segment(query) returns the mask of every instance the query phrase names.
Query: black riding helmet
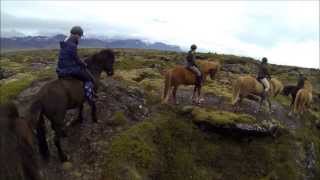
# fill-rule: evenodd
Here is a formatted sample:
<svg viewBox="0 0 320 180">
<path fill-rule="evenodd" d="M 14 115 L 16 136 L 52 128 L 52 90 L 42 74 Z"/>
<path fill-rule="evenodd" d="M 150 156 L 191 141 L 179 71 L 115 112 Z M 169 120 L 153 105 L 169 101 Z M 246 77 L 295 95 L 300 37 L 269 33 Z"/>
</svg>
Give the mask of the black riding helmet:
<svg viewBox="0 0 320 180">
<path fill-rule="evenodd" d="M 267 63 L 267 61 L 268 61 L 266 57 L 263 57 L 262 59 L 262 63 Z"/>
<path fill-rule="evenodd" d="M 190 50 L 194 50 L 198 48 L 197 47 L 195 44 L 192 44 L 190 48 L 192 49 Z"/>
<path fill-rule="evenodd" d="M 76 26 L 72 27 L 72 29 L 70 31 L 71 34 L 75 34 L 81 36 L 83 36 L 83 29 L 79 26 Z"/>
</svg>

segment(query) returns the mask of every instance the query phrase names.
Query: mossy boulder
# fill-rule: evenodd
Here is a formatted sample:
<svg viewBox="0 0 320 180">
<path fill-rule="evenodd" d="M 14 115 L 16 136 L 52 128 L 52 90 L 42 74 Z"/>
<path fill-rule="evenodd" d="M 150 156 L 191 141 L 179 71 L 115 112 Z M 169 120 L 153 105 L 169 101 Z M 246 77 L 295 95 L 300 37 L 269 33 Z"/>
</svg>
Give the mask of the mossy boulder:
<svg viewBox="0 0 320 180">
<path fill-rule="evenodd" d="M 201 122 L 205 122 L 214 125 L 233 125 L 237 123 L 251 124 L 256 122 L 256 120 L 253 116 L 246 114 L 238 114 L 226 111 L 220 111 L 212 110 L 204 108 L 194 107 L 191 113 L 193 117 L 193 121 L 197 123 Z"/>
</svg>

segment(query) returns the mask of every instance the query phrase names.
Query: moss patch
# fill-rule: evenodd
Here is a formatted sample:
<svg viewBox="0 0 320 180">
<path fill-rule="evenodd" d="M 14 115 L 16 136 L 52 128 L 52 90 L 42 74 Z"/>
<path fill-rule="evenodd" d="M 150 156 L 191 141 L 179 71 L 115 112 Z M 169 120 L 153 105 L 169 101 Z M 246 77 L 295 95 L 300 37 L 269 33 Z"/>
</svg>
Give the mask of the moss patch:
<svg viewBox="0 0 320 180">
<path fill-rule="evenodd" d="M 35 78 L 35 77 L 29 74 L 17 74 L 14 79 L 12 79 L 8 80 L 0 85 L 0 104 L 4 103 L 12 99 L 17 95 L 23 90 L 31 84 L 31 83 Z"/>
<path fill-rule="evenodd" d="M 114 113 L 110 120 L 109 122 L 108 120 L 108 124 L 112 126 L 121 126 L 126 124 L 127 122 L 127 118 L 124 113 L 125 112 L 119 111 L 118 111 Z"/>
<path fill-rule="evenodd" d="M 252 123 L 256 122 L 256 120 L 253 116 L 246 114 L 236 114 L 231 112 L 225 111 L 218 111 L 201 108 L 195 107 L 192 111 L 191 113 L 193 116 L 195 122 L 206 122 L 211 124 L 220 125 L 220 124 L 223 125 L 239 123 Z"/>
</svg>

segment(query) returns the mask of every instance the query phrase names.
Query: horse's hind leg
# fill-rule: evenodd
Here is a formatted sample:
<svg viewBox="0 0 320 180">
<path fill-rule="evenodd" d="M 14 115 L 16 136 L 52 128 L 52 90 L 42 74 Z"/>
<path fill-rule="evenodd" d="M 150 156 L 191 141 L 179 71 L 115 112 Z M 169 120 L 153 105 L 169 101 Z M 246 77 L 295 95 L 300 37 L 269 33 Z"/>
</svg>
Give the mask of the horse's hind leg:
<svg viewBox="0 0 320 180">
<path fill-rule="evenodd" d="M 49 160 L 50 154 L 46 138 L 46 135 L 45 122 L 43 118 L 42 114 L 40 114 L 39 119 L 36 130 L 37 132 L 37 136 L 39 149 L 40 153 L 45 160 Z"/>
<path fill-rule="evenodd" d="M 82 103 L 79 109 L 79 110 L 78 114 L 79 112 L 77 120 L 80 124 L 81 123 L 83 122 L 83 105 L 84 107 L 83 103 Z"/>
<path fill-rule="evenodd" d="M 270 99 L 268 97 L 267 99 L 269 110 L 269 112 L 272 112 L 272 108 Z"/>
<path fill-rule="evenodd" d="M 73 126 L 79 123 L 82 124 L 83 122 L 83 106 L 85 105 L 81 104 L 81 106 L 79 108 L 78 115 L 77 119 L 71 122 L 71 126 Z"/>
<path fill-rule="evenodd" d="M 172 95 L 174 103 L 175 104 L 177 105 L 178 103 L 176 99 L 176 95 L 178 87 L 175 86 L 172 91 Z"/>
<path fill-rule="evenodd" d="M 65 112 L 58 114 L 53 118 L 51 119 L 52 127 L 55 132 L 54 142 L 56 147 L 57 148 L 60 160 L 63 162 L 67 161 L 68 159 L 64 152 L 63 151 L 61 145 L 61 140 L 60 142 L 61 137 L 65 137 L 65 134 L 63 130 L 63 123 L 65 115 Z"/>
<path fill-rule="evenodd" d="M 197 86 L 195 86 L 193 92 L 192 98 L 192 102 L 195 103 L 196 102 L 195 97 L 196 99 Z"/>
</svg>

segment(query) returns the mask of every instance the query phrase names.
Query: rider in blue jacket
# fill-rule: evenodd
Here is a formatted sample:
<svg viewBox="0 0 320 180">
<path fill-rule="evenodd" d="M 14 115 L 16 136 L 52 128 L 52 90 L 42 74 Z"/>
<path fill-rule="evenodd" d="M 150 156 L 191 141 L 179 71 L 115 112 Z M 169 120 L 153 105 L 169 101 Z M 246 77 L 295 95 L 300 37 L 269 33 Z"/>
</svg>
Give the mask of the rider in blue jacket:
<svg viewBox="0 0 320 180">
<path fill-rule="evenodd" d="M 85 96 L 89 103 L 94 101 L 93 97 L 94 95 L 94 90 L 93 92 L 94 84 L 94 80 L 92 76 L 90 75 L 88 71 L 85 63 L 81 61 L 78 55 L 77 51 L 77 47 L 80 39 L 83 35 L 83 31 L 81 27 L 79 26 L 73 26 L 70 32 L 70 36 L 65 39 L 64 41 L 60 42 L 60 47 L 58 64 L 56 70 L 57 73 L 59 78 L 69 77 L 73 77 L 78 79 L 84 82 Z"/>
</svg>

